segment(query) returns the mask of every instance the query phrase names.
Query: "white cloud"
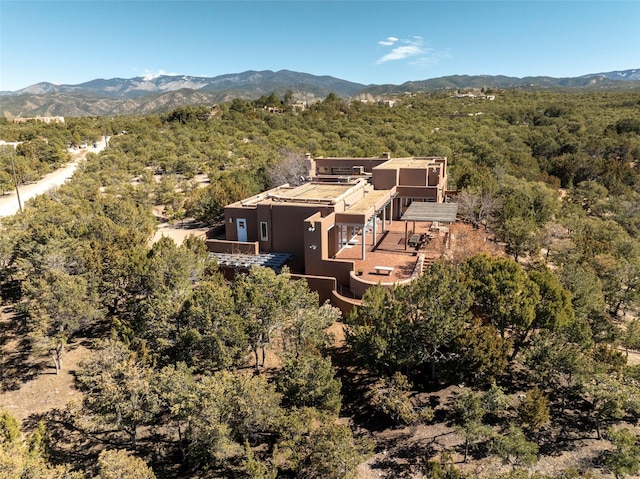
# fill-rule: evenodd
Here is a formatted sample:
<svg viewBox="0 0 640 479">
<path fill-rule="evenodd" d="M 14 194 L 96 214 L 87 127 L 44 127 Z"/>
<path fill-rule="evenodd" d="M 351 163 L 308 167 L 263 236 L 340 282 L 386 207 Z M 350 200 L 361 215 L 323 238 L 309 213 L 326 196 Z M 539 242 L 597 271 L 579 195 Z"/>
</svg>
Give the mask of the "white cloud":
<svg viewBox="0 0 640 479">
<path fill-rule="evenodd" d="M 422 50 L 418 46 L 412 45 L 405 46 L 400 46 L 395 48 L 389 53 L 380 58 L 377 62 L 378 64 L 383 63 L 388 61 L 399 60 L 410 57 L 414 57 L 422 53 Z"/>
<path fill-rule="evenodd" d="M 395 37 L 388 37 L 384 40 L 382 40 L 378 42 L 379 45 L 384 46 L 391 46 L 396 43 L 399 39 Z"/>
<path fill-rule="evenodd" d="M 419 36 L 413 36 L 406 39 L 399 39 L 394 37 L 390 37 L 377 43 L 382 46 L 394 46 L 391 51 L 385 54 L 377 60 L 376 64 L 381 64 L 386 62 L 407 59 L 411 59 L 410 64 L 415 65 L 423 65 L 433 62 L 435 55 L 434 50 L 424 46 L 423 38 Z"/>
</svg>

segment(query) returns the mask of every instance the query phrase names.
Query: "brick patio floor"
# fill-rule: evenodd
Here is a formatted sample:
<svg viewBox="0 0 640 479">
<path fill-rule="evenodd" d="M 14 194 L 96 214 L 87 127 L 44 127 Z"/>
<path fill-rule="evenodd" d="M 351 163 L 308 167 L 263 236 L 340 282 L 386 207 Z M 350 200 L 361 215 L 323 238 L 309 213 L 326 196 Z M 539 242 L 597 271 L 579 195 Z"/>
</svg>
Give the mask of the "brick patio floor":
<svg viewBox="0 0 640 479">
<path fill-rule="evenodd" d="M 442 228 L 442 231 L 429 231 L 432 223 L 409 223 L 407 228 L 417 234 L 427 233 L 435 236 L 418 250 L 414 247 L 405 244 L 405 223 L 401 221 L 395 221 L 391 224 L 385 224 L 385 233 L 378 232 L 377 244 L 373 245 L 373 235 L 371 231 L 366 234 L 365 259 L 362 259 L 362 235 L 358 234 L 336 255 L 336 259 L 348 259 L 354 261 L 356 271 L 363 270 L 362 279 L 373 282 L 392 283 L 410 278 L 414 270 L 419 254 L 425 254 L 425 261 L 427 262 L 442 255 L 445 249 L 446 234 L 447 228 Z M 384 266 L 394 268 L 390 275 L 376 273 L 374 266 Z"/>
</svg>

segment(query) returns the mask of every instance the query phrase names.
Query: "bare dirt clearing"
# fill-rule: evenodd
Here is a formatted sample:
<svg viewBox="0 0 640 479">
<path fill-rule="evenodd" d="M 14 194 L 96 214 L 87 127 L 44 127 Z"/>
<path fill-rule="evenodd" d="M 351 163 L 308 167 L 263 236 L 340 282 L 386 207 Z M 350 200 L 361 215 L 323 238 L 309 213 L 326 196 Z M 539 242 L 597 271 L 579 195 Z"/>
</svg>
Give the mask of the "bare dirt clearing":
<svg viewBox="0 0 640 479">
<path fill-rule="evenodd" d="M 206 235 L 210 228 L 205 226 L 191 218 L 185 219 L 177 223 L 171 224 L 166 218 L 162 216 L 162 207 L 155 207 L 154 214 L 159 222 L 156 232 L 151 240 L 151 244 L 155 243 L 163 237 L 168 237 L 174 240 L 177 245 L 181 245 L 187 237 L 192 236 L 199 238 L 206 239 Z"/>
<path fill-rule="evenodd" d="M 384 430 L 375 434 L 376 454 L 358 467 L 358 479 L 389 478 L 424 478 L 424 466 L 428 460 L 436 459 L 445 450 L 451 452 L 455 466 L 472 477 L 489 477 L 493 474 L 508 472 L 512 467 L 501 464 L 498 459 L 489 457 L 478 459 L 470 458 L 468 463 L 464 465 L 462 452 L 464 444 L 461 436 L 457 435 L 452 427 L 446 424 L 438 423 Z M 540 456 L 540 461 L 529 470 L 545 474 L 554 475 L 563 470 L 570 469 L 578 471 L 582 474 L 588 472 L 595 478 L 611 478 L 612 474 L 596 465 L 597 459 L 603 451 L 611 449 L 610 443 L 605 440 L 597 440 L 593 432 L 593 438 L 573 438 L 567 450 Z"/>
<path fill-rule="evenodd" d="M 21 322 L 10 308 L 5 306 L 0 311 L 0 329 L 1 333 L 0 355 L 2 376 L 0 380 L 0 407 L 10 412 L 20 421 L 24 421 L 32 415 L 41 415 L 53 409 L 63 409 L 70 400 L 81 395 L 75 387 L 74 372 L 78 364 L 86 355 L 88 351 L 86 347 L 78 343 L 69 345 L 63 357 L 63 369 L 57 376 L 51 360 L 44 356 L 32 356 L 29 346 L 24 337 Z"/>
<path fill-rule="evenodd" d="M 205 239 L 210 227 L 201 224 L 193 218 L 185 218 L 176 222 L 171 222 L 165 214 L 165 205 L 158 205 L 153 207 L 153 214 L 158 221 L 158 226 L 155 235 L 151 240 L 151 244 L 155 243 L 163 237 L 168 237 L 174 240 L 177 245 L 181 245 L 186 238 L 192 235 L 196 237 Z M 195 176 L 192 180 L 197 186 L 197 188 L 204 188 L 210 184 L 208 175 L 200 174 Z M 155 175 L 156 182 L 161 181 L 161 175 Z"/>
</svg>

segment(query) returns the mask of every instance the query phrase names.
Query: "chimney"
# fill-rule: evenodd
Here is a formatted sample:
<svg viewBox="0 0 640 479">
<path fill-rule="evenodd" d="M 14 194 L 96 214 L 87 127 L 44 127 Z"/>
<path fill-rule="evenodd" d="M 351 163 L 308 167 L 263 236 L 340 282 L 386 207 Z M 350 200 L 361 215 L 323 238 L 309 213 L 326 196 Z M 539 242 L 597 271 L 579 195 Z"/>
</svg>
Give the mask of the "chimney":
<svg viewBox="0 0 640 479">
<path fill-rule="evenodd" d="M 381 156 L 382 158 L 389 159 L 391 158 L 389 152 L 383 152 Z"/>
<path fill-rule="evenodd" d="M 310 153 L 306 153 L 305 156 L 305 161 L 308 173 L 307 174 L 308 178 L 312 178 L 316 176 L 316 170 L 315 159 L 313 159 Z"/>
</svg>

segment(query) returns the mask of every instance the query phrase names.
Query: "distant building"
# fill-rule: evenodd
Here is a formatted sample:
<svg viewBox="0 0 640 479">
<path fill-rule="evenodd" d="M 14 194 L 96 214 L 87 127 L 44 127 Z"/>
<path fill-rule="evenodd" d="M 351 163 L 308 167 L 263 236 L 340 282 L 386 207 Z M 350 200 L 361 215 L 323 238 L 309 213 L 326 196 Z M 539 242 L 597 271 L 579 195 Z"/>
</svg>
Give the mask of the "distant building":
<svg viewBox="0 0 640 479">
<path fill-rule="evenodd" d="M 475 89 L 469 92 L 462 93 L 458 91 L 451 97 L 456 98 L 463 98 L 478 99 L 495 100 L 495 95 L 491 94 L 490 95 L 484 94 L 481 90 Z"/>
<path fill-rule="evenodd" d="M 292 102 L 291 107 L 293 112 L 295 113 L 302 112 L 306 110 L 308 105 L 306 101 L 297 101 L 293 103 Z"/>
<path fill-rule="evenodd" d="M 44 117 L 39 116 L 35 117 L 26 118 L 20 117 L 14 118 L 14 123 L 25 123 L 29 121 L 37 121 L 47 123 L 47 124 L 52 123 L 64 123 L 64 117 L 60 116 L 48 117 Z"/>
<path fill-rule="evenodd" d="M 357 101 L 363 103 L 372 104 L 376 104 L 382 106 L 386 106 L 391 108 L 396 106 L 398 100 L 394 99 L 377 99 L 370 95 L 362 95 Z"/>
</svg>

